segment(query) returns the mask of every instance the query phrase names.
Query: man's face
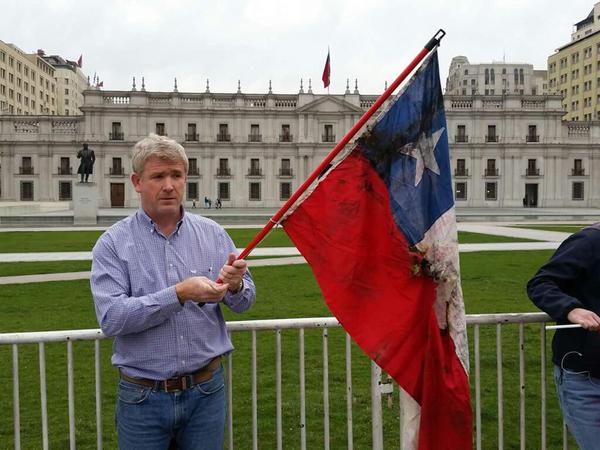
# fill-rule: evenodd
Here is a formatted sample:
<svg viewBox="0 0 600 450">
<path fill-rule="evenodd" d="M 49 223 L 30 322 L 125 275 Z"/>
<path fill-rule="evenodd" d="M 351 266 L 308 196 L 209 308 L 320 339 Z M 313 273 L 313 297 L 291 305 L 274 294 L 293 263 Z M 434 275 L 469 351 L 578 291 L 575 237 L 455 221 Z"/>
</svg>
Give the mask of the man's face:
<svg viewBox="0 0 600 450">
<path fill-rule="evenodd" d="M 155 221 L 167 218 L 179 218 L 180 208 L 182 201 L 186 178 L 185 167 L 183 162 L 177 161 L 163 160 L 156 158 L 150 158 L 145 164 L 142 173 L 133 173 L 131 177 L 132 182 L 136 191 L 140 194 L 142 207 L 147 214 Z"/>
</svg>

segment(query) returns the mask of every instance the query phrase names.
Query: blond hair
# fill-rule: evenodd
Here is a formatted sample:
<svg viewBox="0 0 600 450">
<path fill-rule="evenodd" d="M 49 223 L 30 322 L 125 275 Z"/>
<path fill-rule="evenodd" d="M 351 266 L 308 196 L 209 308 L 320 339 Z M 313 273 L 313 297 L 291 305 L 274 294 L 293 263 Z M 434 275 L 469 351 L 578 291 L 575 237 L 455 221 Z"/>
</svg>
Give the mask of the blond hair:
<svg viewBox="0 0 600 450">
<path fill-rule="evenodd" d="M 132 168 L 135 173 L 141 173 L 147 161 L 151 158 L 157 158 L 162 160 L 177 161 L 184 163 L 186 174 L 188 171 L 189 165 L 187 156 L 182 145 L 172 139 L 154 134 L 150 134 L 149 136 L 137 142 L 133 148 L 132 155 Z"/>
</svg>

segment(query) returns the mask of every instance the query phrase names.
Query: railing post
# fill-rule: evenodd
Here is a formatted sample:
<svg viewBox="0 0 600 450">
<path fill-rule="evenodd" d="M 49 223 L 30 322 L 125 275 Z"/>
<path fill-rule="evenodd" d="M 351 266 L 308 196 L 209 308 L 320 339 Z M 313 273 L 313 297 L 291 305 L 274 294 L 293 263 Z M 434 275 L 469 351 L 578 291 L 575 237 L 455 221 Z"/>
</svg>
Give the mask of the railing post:
<svg viewBox="0 0 600 450">
<path fill-rule="evenodd" d="M 19 382 L 19 362 L 18 345 L 14 343 L 12 347 L 13 367 L 13 408 L 14 430 L 14 446 L 15 450 L 21 450 L 20 427 L 20 405 Z"/>
<path fill-rule="evenodd" d="M 383 450 L 383 433 L 382 410 L 381 394 L 380 389 L 381 376 L 382 372 L 380 367 L 375 362 L 371 361 L 371 398 L 372 420 L 372 450 Z"/>
</svg>

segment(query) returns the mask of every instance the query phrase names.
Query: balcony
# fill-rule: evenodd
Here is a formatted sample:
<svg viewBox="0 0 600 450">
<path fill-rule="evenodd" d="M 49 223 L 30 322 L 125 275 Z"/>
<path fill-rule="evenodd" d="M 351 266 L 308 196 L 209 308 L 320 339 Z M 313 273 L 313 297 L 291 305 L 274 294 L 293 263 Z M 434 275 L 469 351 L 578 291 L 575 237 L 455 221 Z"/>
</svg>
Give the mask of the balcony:
<svg viewBox="0 0 600 450">
<path fill-rule="evenodd" d="M 293 135 L 288 133 L 287 134 L 283 134 L 279 135 L 279 142 L 292 142 L 293 140 Z"/>
<path fill-rule="evenodd" d="M 121 141 L 124 140 L 124 132 L 112 132 L 110 133 L 109 134 L 109 140 L 117 140 Z"/>
<path fill-rule="evenodd" d="M 123 176 L 125 175 L 123 167 L 110 167 L 109 170 L 109 176 Z"/>
<path fill-rule="evenodd" d="M 526 142 L 530 143 L 531 142 L 535 142 L 535 143 L 539 142 L 539 135 L 526 135 Z"/>
<path fill-rule="evenodd" d="M 229 142 L 231 141 L 231 137 L 230 134 L 224 133 L 218 133 L 216 139 L 217 137 L 217 142 Z"/>
<path fill-rule="evenodd" d="M 499 142 L 499 136 L 497 135 L 486 135 L 486 142 L 489 143 L 495 143 Z"/>
<path fill-rule="evenodd" d="M 468 143 L 468 135 L 455 135 L 455 143 Z"/>
<path fill-rule="evenodd" d="M 263 172 L 261 168 L 250 168 L 247 173 L 247 177 L 261 177 L 263 176 Z"/>
<path fill-rule="evenodd" d="M 484 170 L 484 177 L 498 177 L 499 175 L 499 169 L 495 168 L 489 168 Z"/>
<path fill-rule="evenodd" d="M 458 168 L 454 170 L 454 176 L 457 177 L 468 177 L 469 175 L 469 170 L 464 168 L 458 169 Z"/>
<path fill-rule="evenodd" d="M 60 175 L 71 175 L 73 174 L 72 169 L 72 167 L 60 167 L 60 165 L 57 169 L 57 174 Z"/>
<path fill-rule="evenodd" d="M 185 136 L 185 141 L 188 142 L 195 142 L 199 141 L 199 134 L 197 133 L 186 133 Z"/>
<path fill-rule="evenodd" d="M 190 177 L 199 177 L 200 175 L 199 168 L 197 167 L 192 167 L 194 168 L 189 168 L 188 173 L 187 175 Z"/>
<path fill-rule="evenodd" d="M 248 142 L 262 142 L 262 135 L 258 134 L 249 134 L 248 137 Z"/>
<path fill-rule="evenodd" d="M 289 168 L 280 168 L 278 173 L 279 177 L 293 177 L 293 169 Z"/>
<path fill-rule="evenodd" d="M 227 167 L 223 168 L 217 168 L 217 172 L 216 175 L 218 177 L 230 177 L 231 175 L 231 169 Z"/>
<path fill-rule="evenodd" d="M 525 174 L 525 176 L 532 177 L 540 176 L 540 169 L 538 168 L 527 168 Z"/>
<path fill-rule="evenodd" d="M 585 176 L 585 169 L 583 168 L 574 168 L 572 169 L 571 170 L 571 175 L 574 176 Z"/>
<path fill-rule="evenodd" d="M 27 167 L 19 167 L 19 175 L 34 175 L 34 168 L 30 166 L 25 166 Z"/>
<path fill-rule="evenodd" d="M 333 143 L 336 141 L 335 136 L 335 135 L 324 134 L 323 136 L 322 134 L 322 142 L 329 143 Z"/>
</svg>

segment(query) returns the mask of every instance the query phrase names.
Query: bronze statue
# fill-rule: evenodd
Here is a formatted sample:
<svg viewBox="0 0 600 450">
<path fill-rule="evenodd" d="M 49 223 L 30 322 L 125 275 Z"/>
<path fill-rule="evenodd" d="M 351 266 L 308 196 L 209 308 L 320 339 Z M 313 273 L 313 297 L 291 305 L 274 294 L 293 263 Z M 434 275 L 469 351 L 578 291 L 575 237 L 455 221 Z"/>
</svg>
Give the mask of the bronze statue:
<svg viewBox="0 0 600 450">
<path fill-rule="evenodd" d="M 93 167 L 95 160 L 95 155 L 93 150 L 89 148 L 87 143 L 83 143 L 83 149 L 79 150 L 77 154 L 77 158 L 81 160 L 77 173 L 81 175 L 81 183 L 85 182 L 86 184 L 88 181 L 89 175 L 93 173 Z"/>
</svg>

